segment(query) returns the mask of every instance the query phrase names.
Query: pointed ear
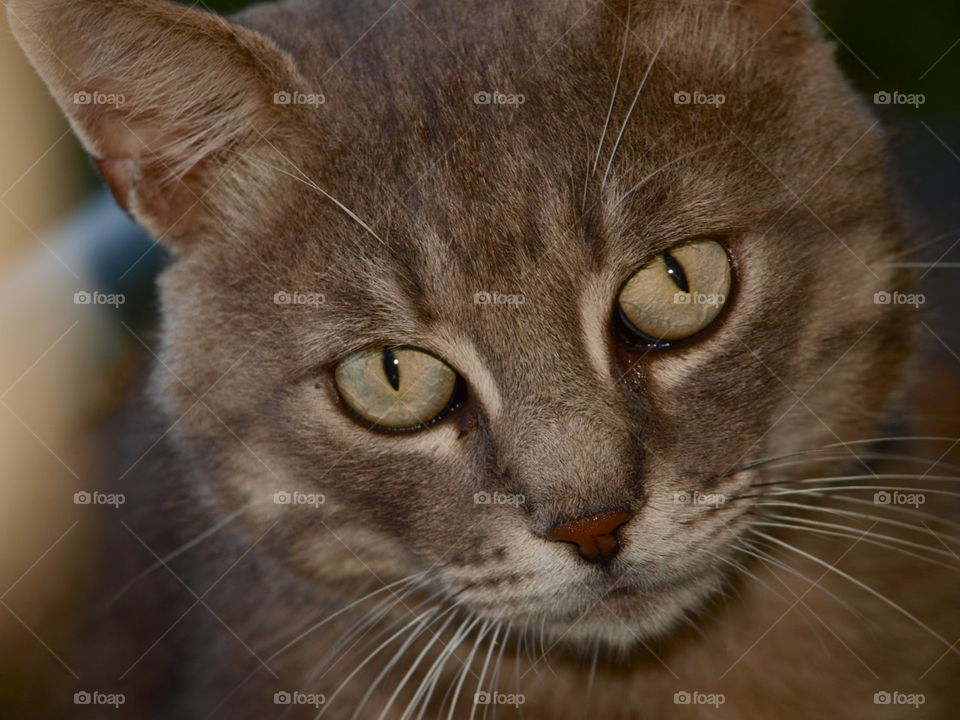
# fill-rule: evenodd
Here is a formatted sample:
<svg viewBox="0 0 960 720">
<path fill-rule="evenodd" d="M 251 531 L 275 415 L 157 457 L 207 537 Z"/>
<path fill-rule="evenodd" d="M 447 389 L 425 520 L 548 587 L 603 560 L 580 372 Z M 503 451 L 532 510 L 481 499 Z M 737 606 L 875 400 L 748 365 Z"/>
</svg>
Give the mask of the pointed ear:
<svg viewBox="0 0 960 720">
<path fill-rule="evenodd" d="M 202 223 L 213 221 L 211 207 L 227 213 L 244 198 L 248 203 L 250 190 L 242 186 L 242 173 L 249 170 L 254 148 L 265 144 L 264 136 L 278 144 L 298 107 L 274 102 L 275 94 L 303 90 L 303 84 L 291 58 L 268 39 L 211 14 L 162 0 L 8 0 L 8 13 L 13 33 L 61 106 L 121 206 L 156 236 L 175 239 L 197 230 Z"/>
</svg>

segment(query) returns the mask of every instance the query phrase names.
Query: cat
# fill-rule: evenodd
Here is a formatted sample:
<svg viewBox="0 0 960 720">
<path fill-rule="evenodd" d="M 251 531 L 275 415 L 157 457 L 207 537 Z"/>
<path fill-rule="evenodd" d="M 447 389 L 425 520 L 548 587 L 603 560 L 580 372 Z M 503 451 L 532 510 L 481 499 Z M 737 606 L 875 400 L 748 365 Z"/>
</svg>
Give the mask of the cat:
<svg viewBox="0 0 960 720">
<path fill-rule="evenodd" d="M 103 572 L 95 591 L 63 716 L 161 718 L 368 717 L 805 718 L 956 717 L 957 588 L 949 525 L 956 512 L 946 465 L 919 468 L 890 444 L 868 442 L 904 398 L 916 323 L 910 304 L 883 300 L 913 293 L 912 275 L 889 262 L 911 247 L 887 174 L 884 133 L 842 77 L 805 4 L 787 0 L 293 1 L 252 6 L 229 19 L 164 0 L 8 0 L 10 25 L 122 207 L 175 255 L 159 282 L 163 315 L 150 383 L 117 419 L 109 447 L 113 488 L 127 494 L 123 509 L 104 518 Z M 873 492 L 925 495 L 896 504 Z M 914 447 L 932 462 L 949 446 Z"/>
</svg>

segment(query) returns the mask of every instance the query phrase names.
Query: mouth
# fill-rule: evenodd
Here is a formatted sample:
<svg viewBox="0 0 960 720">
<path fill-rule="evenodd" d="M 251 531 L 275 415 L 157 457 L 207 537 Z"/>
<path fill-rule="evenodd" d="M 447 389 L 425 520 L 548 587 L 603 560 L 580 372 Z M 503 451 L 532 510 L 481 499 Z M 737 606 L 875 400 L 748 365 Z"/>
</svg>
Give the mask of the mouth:
<svg viewBox="0 0 960 720">
<path fill-rule="evenodd" d="M 703 572 L 686 575 L 675 579 L 656 582 L 641 582 L 625 577 L 618 578 L 605 586 L 601 595 L 602 598 L 635 597 L 653 597 L 685 587 L 703 578 Z"/>
</svg>

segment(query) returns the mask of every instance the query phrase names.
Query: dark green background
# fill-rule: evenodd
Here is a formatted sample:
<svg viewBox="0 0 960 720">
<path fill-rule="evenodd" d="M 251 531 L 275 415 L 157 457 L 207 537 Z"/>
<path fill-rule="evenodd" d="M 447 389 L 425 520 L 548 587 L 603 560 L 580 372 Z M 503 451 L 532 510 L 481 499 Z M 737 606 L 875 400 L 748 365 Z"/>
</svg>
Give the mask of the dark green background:
<svg viewBox="0 0 960 720">
<path fill-rule="evenodd" d="M 881 90 L 925 94 L 927 102 L 922 110 L 960 110 L 960 44 L 956 45 L 934 68 L 929 70 L 960 37 L 960 0 L 821 0 L 811 5 L 825 27 L 826 34 L 837 42 L 839 62 L 854 84 L 863 92 L 870 95 Z M 233 12 L 251 4 L 250 0 L 209 0 L 198 4 L 223 13 Z"/>
</svg>

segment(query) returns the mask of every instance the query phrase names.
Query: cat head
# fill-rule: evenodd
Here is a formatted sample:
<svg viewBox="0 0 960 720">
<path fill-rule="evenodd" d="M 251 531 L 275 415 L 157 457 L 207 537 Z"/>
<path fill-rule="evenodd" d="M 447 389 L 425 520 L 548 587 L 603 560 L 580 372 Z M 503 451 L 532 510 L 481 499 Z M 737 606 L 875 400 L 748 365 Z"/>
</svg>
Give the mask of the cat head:
<svg viewBox="0 0 960 720">
<path fill-rule="evenodd" d="M 411 577 L 475 613 L 521 625 L 536 618 L 556 638 L 624 646 L 666 631 L 728 582 L 736 544 L 763 483 L 789 472 L 752 461 L 863 436 L 896 387 L 910 313 L 876 294 L 906 290 L 908 278 L 884 264 L 904 243 L 885 178 L 882 134 L 845 84 L 803 7 L 783 0 L 728 2 L 365 3 L 292 2 L 252 8 L 232 21 L 158 0 L 11 0 L 11 25 L 123 206 L 177 256 L 162 278 L 163 332 L 154 385 L 178 448 L 194 467 L 199 494 L 240 518 L 292 574 L 324 591 L 356 597 L 374 585 Z"/>
</svg>

